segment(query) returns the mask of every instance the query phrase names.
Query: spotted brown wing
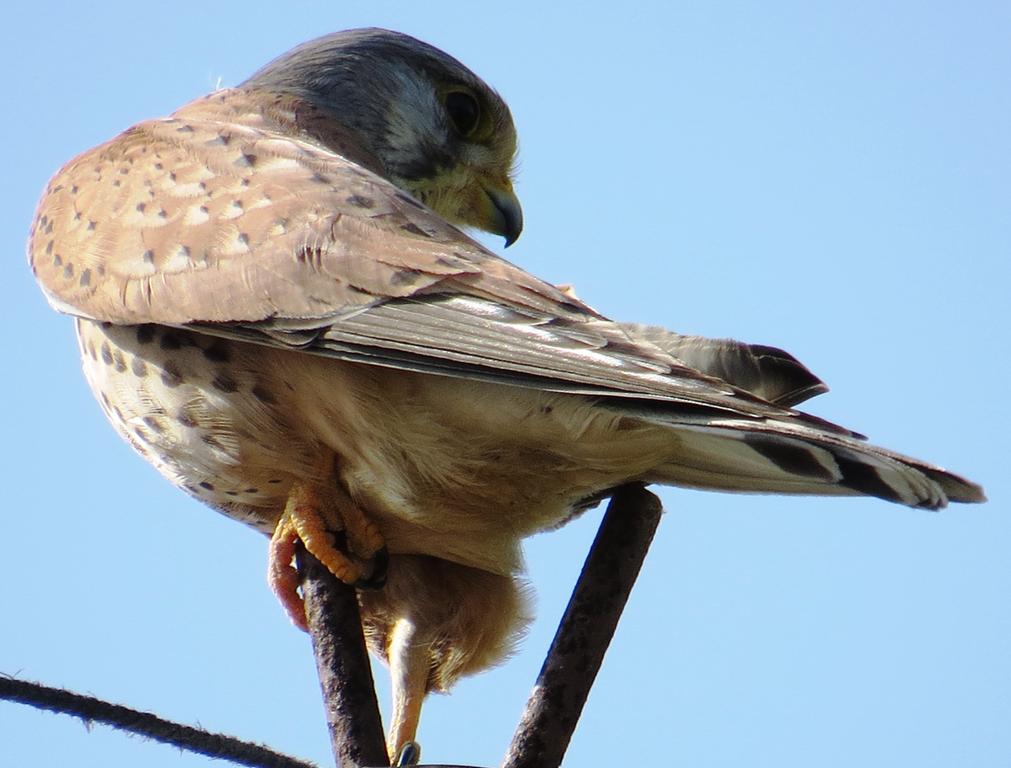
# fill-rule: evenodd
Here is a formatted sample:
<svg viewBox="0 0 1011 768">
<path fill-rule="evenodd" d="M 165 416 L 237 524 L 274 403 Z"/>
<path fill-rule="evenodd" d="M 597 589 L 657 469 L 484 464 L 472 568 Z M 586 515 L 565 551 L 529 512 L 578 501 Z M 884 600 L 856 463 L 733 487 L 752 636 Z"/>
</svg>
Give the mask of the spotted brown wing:
<svg viewBox="0 0 1011 768">
<path fill-rule="evenodd" d="M 400 190 L 355 162 L 305 137 L 285 133 L 251 93 L 228 91 L 201 99 L 167 119 L 147 121 L 73 160 L 52 180 L 40 204 L 29 248 L 32 267 L 52 303 L 59 309 L 91 319 L 122 324 L 147 323 L 188 326 L 252 341 L 376 363 L 590 393 L 698 401 L 756 416 L 768 415 L 766 404 L 684 364 L 644 340 L 634 343 L 624 330 L 565 293 L 496 256 Z M 348 137 L 346 154 L 359 152 Z"/>
<path fill-rule="evenodd" d="M 198 328 L 204 332 L 353 361 L 599 397 L 622 412 L 691 433 L 670 472 L 692 470 L 693 476 L 670 475 L 677 482 L 754 490 L 815 492 L 826 485 L 914 505 L 941 506 L 946 497 L 980 501 L 981 489 L 938 468 L 860 443 L 848 430 L 768 402 L 752 392 L 766 394 L 722 348 L 696 354 L 703 369 L 742 382 L 739 387 L 694 368 L 663 349 L 664 339 L 628 332 L 575 299 L 496 256 L 352 158 L 358 150 L 352 139 L 330 128 L 333 150 L 297 132 L 298 115 L 286 115 L 280 102 L 262 104 L 252 92 L 226 91 L 195 102 L 167 119 L 144 122 L 74 160 L 52 180 L 39 206 L 29 248 L 30 263 L 52 304 L 84 318 L 120 324 L 154 323 Z M 798 394 L 776 383 L 777 400 L 789 402 Z M 703 456 L 701 467 L 691 467 L 690 452 Z M 685 357 L 699 352 L 681 344 Z"/>
</svg>

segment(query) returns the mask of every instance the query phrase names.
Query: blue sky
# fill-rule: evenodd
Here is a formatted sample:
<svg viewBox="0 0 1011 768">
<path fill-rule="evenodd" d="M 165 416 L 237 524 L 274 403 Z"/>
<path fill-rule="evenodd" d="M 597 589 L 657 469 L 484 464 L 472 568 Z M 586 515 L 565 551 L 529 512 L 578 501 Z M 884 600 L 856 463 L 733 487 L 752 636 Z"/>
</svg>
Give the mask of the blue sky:
<svg viewBox="0 0 1011 768">
<path fill-rule="evenodd" d="M 279 52 L 325 32 L 369 24 L 401 29 L 450 51 L 496 87 L 511 105 L 521 138 L 520 194 L 528 226 L 508 257 L 548 280 L 574 284 L 580 296 L 612 317 L 781 346 L 796 354 L 833 388 L 809 409 L 872 436 L 875 442 L 949 466 L 985 484 L 991 503 L 930 514 L 871 500 L 780 499 L 664 490 L 665 518 L 569 751 L 567 766 L 663 761 L 686 766 L 1006 766 L 1011 758 L 1011 525 L 1008 468 L 1011 289 L 1011 10 L 1006 3 L 506 3 L 235 3 L 15 3 L 0 34 L 8 103 L 0 134 L 7 156 L 0 233 L 7 256 L 0 291 L 12 330 L 0 390 L 4 412 L 5 551 L 0 563 L 0 671 L 57 684 L 260 742 L 325 765 L 331 761 L 307 639 L 287 623 L 264 582 L 265 540 L 174 490 L 115 436 L 80 376 L 70 321 L 47 308 L 24 262 L 24 241 L 35 202 L 48 176 L 70 157 L 144 118 L 162 115 L 216 86 L 237 83 Z M 513 660 L 427 703 L 421 730 L 425 761 L 494 766 L 504 752 L 600 515 L 593 512 L 564 530 L 530 539 L 526 551 L 540 616 Z M 0 765 L 202 767 L 210 761 L 0 701 Z"/>
</svg>

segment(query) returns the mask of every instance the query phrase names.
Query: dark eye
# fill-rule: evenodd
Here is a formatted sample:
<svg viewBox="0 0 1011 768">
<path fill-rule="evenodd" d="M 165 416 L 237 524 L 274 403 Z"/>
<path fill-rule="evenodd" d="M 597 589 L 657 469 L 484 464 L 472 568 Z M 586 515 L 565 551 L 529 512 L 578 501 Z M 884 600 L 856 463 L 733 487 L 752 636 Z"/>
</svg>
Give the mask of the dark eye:
<svg viewBox="0 0 1011 768">
<path fill-rule="evenodd" d="M 464 137 L 469 136 L 477 127 L 480 116 L 480 107 L 475 97 L 470 93 L 463 91 L 452 91 L 445 96 L 445 108 L 456 130 Z"/>
</svg>

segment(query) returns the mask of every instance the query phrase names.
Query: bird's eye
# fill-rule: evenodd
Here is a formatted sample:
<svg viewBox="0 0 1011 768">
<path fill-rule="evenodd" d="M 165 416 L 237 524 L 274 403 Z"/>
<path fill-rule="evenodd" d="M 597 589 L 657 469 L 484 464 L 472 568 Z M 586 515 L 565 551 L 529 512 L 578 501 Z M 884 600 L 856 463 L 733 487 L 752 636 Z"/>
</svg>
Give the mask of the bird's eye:
<svg viewBox="0 0 1011 768">
<path fill-rule="evenodd" d="M 478 125 L 480 117 L 480 107 L 476 98 L 470 93 L 463 91 L 450 91 L 445 98 L 445 108 L 454 126 L 461 136 L 466 137 L 474 132 Z"/>
</svg>

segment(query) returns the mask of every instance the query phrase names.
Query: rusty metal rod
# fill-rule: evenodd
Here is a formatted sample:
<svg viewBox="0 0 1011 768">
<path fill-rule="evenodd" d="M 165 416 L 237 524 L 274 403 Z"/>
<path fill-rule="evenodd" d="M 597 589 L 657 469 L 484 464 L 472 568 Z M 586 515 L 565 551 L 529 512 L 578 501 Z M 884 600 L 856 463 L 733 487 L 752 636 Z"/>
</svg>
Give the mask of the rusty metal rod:
<svg viewBox="0 0 1011 768">
<path fill-rule="evenodd" d="M 6 700 L 80 718 L 90 730 L 93 723 L 101 723 L 122 731 L 167 744 L 179 749 L 253 768 L 317 768 L 314 764 L 276 752 L 266 746 L 240 740 L 228 735 L 209 732 L 201 728 L 169 721 L 151 713 L 70 691 L 16 678 L 0 673 L 0 700 Z"/>
<path fill-rule="evenodd" d="M 357 597 L 354 588 L 338 580 L 299 544 L 296 555 L 308 624 L 314 651 L 333 751 L 339 768 L 360 768 L 364 766 L 388 766 L 390 762 L 386 749 L 381 717 L 363 634 Z"/>
<path fill-rule="evenodd" d="M 504 761 L 503 768 L 559 768 L 598 670 L 658 525 L 662 510 L 659 499 L 640 485 L 623 486 L 613 495 L 608 507 Z"/>
</svg>

